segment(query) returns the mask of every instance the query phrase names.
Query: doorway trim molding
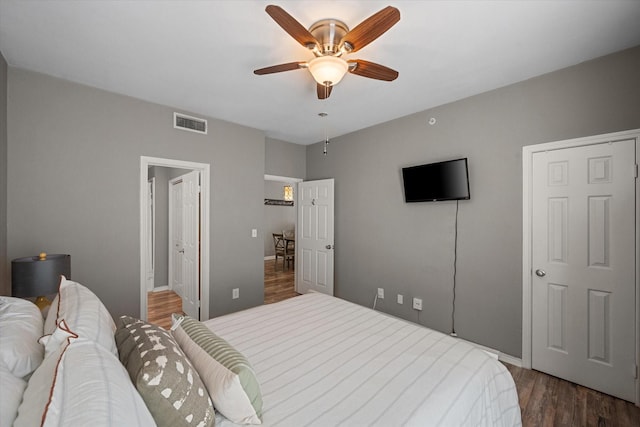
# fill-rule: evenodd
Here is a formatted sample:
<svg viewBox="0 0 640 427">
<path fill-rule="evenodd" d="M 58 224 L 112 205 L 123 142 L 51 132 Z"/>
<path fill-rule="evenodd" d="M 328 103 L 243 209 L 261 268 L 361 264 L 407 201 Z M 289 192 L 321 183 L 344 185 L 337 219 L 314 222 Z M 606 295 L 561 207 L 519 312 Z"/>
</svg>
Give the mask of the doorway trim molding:
<svg viewBox="0 0 640 427">
<path fill-rule="evenodd" d="M 201 198 L 200 207 L 201 229 L 200 237 L 201 241 L 200 255 L 201 259 L 200 288 L 200 319 L 205 320 L 209 319 L 210 269 L 210 165 L 202 163 L 144 156 L 140 156 L 140 271 L 140 319 L 147 321 L 147 296 L 145 266 L 147 230 L 147 203 L 146 190 L 148 178 L 148 167 L 153 166 L 196 170 L 200 172 L 201 182 Z"/>
<path fill-rule="evenodd" d="M 532 289 L 532 255 L 531 251 L 532 239 L 532 173 L 533 169 L 532 165 L 534 153 L 596 144 L 624 140 L 635 139 L 636 151 L 636 181 L 635 185 L 636 203 L 636 254 L 640 254 L 640 188 L 637 175 L 637 166 L 640 162 L 640 129 L 618 132 L 527 146 L 522 148 L 523 190 L 523 244 L 522 277 L 522 364 L 523 368 L 532 369 L 532 309 L 531 305 L 532 301 L 531 293 Z M 636 331 L 640 331 L 640 262 L 636 262 L 635 284 L 636 288 L 636 314 L 635 323 Z M 636 342 L 636 365 L 640 365 L 640 338 Z M 636 405 L 640 405 L 640 381 L 636 378 L 637 389 L 636 394 Z"/>
<path fill-rule="evenodd" d="M 304 180 L 300 178 L 288 177 L 280 176 L 265 174 L 264 176 L 264 180 L 271 181 L 275 181 L 289 183 L 296 183 L 303 182 Z"/>
</svg>

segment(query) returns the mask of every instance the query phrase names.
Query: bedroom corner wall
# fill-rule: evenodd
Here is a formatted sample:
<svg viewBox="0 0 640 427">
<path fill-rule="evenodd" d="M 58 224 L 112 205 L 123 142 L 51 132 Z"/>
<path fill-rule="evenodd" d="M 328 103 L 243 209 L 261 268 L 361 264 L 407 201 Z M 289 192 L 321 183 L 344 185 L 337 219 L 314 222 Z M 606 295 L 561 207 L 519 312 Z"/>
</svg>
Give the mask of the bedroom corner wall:
<svg viewBox="0 0 640 427">
<path fill-rule="evenodd" d="M 295 144 L 280 140 L 269 138 L 265 138 L 265 174 L 304 179 L 306 176 L 306 146 Z"/>
<path fill-rule="evenodd" d="M 0 51 L 0 295 L 11 295 L 10 274 L 10 262 L 7 253 L 7 148 L 7 94 L 8 64 Z"/>
<path fill-rule="evenodd" d="M 309 146 L 307 152 L 307 179 L 335 178 L 335 291 L 337 296 L 367 306 L 372 306 L 377 286 L 385 288 L 385 299 L 377 301 L 377 309 L 449 333 L 451 329 L 454 245 L 455 202 L 405 204 L 400 169 L 405 166 L 464 157 L 469 159 L 471 200 L 459 202 L 455 325 L 458 336 L 521 358 L 522 332 L 522 169 L 521 149 L 527 145 L 630 129 L 640 128 L 640 46 L 604 57 L 333 139 L 326 157 L 322 155 L 322 143 Z M 419 316 L 410 306 L 411 297 L 423 297 L 423 310 Z M 403 294 L 405 303 L 399 306 L 395 300 L 398 293 Z M 429 125 L 429 118 L 436 118 L 436 125 Z"/>
<path fill-rule="evenodd" d="M 173 128 L 173 112 L 178 110 L 25 70 L 10 67 L 8 73 L 8 161 L 11 166 L 8 176 L 8 254 L 10 259 L 43 251 L 71 253 L 72 278 L 86 285 L 100 297 L 114 317 L 123 314 L 138 315 L 140 306 L 139 179 L 140 155 L 211 164 L 211 235 L 210 316 L 216 316 L 263 303 L 263 242 L 261 238 L 251 238 L 251 228 L 261 228 L 263 195 L 265 146 L 263 132 L 208 117 L 209 134 L 202 135 Z M 231 300 L 232 288 L 240 288 L 241 299 Z"/>
<path fill-rule="evenodd" d="M 305 179 L 306 175 L 306 146 L 270 138 L 265 138 L 265 174 L 282 177 Z M 275 252 L 272 233 L 291 228 L 296 220 L 296 208 L 291 206 L 282 206 L 264 205 L 264 256 L 274 256 Z M 264 198 L 282 199 L 284 182 L 276 181 L 264 181 Z"/>
</svg>

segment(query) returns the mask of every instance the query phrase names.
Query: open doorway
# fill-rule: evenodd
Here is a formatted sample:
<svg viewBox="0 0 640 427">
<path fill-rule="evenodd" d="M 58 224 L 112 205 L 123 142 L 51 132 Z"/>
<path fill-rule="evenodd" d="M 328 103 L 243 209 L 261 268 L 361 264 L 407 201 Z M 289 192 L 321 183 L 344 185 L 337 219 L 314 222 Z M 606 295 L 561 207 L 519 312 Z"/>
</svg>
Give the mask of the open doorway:
<svg viewBox="0 0 640 427">
<path fill-rule="evenodd" d="M 273 234 L 284 235 L 288 240 L 284 243 L 288 249 L 295 248 L 295 237 L 297 230 L 297 210 L 295 206 L 297 201 L 297 185 L 303 179 L 270 175 L 265 175 L 264 236 L 264 268 L 265 304 L 272 303 L 297 295 L 296 288 L 295 267 L 297 260 L 294 249 L 294 255 L 289 254 L 284 256 L 276 251 L 276 239 Z M 293 191 L 293 200 L 286 200 L 288 191 L 285 187 L 290 187 Z"/>
<path fill-rule="evenodd" d="M 172 287 L 171 277 L 174 273 L 175 267 L 179 262 L 181 272 L 183 265 L 188 265 L 192 275 L 191 279 L 195 284 L 192 292 L 187 294 L 191 314 L 202 319 L 209 319 L 209 242 L 210 230 L 209 225 L 210 213 L 210 166 L 206 164 L 169 159 L 147 157 L 142 156 L 140 167 L 140 319 L 148 320 L 148 293 L 150 289 L 163 291 Z M 171 264 L 170 255 L 172 248 L 169 233 L 169 225 L 176 212 L 183 210 L 174 208 L 173 215 L 168 204 L 172 184 L 181 186 L 180 196 L 186 191 L 191 192 L 191 202 L 185 204 L 193 212 L 193 220 L 187 223 L 191 236 L 183 246 L 175 249 L 181 254 L 189 248 L 189 257 L 184 257 L 186 264 L 179 260 Z M 161 192 L 165 192 L 165 200 L 160 204 Z M 150 196 L 149 190 L 156 192 Z M 154 185 L 150 185 L 148 181 L 153 181 Z"/>
</svg>

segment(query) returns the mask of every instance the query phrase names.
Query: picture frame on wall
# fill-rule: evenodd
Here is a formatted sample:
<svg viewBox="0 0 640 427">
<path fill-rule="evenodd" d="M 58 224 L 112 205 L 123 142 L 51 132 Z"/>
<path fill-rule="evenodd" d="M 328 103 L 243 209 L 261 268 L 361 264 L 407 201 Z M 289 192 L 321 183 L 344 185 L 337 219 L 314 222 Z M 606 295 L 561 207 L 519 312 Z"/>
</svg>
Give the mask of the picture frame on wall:
<svg viewBox="0 0 640 427">
<path fill-rule="evenodd" d="M 277 199 L 264 199 L 264 204 L 266 205 L 281 206 L 294 206 L 294 202 L 293 201 L 289 201 Z"/>
</svg>

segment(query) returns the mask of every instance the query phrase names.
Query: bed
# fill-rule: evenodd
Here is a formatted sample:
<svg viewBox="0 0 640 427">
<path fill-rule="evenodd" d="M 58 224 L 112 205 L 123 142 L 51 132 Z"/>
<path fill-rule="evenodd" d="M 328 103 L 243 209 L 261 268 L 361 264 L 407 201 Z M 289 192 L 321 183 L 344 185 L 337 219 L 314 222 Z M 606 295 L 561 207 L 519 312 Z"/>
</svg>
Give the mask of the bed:
<svg viewBox="0 0 640 427">
<path fill-rule="evenodd" d="M 262 306 L 205 321 L 206 326 L 242 352 L 250 360 L 260 384 L 263 400 L 263 426 L 423 426 L 432 425 L 455 426 L 513 426 L 521 424 L 517 393 L 512 377 L 504 366 L 487 353 L 459 339 L 324 294 L 310 293 L 274 304 Z M 216 426 L 236 426 L 217 414 Z"/>
<path fill-rule="evenodd" d="M 76 426 L 109 427 L 116 426 L 203 427 L 257 424 L 268 426 L 521 426 L 517 392 L 509 371 L 492 356 L 468 343 L 400 319 L 323 294 L 313 293 L 200 322 L 187 316 L 176 316 L 171 332 L 127 315 L 114 320 L 102 303 L 86 286 L 61 278 L 60 289 L 45 320 L 34 304 L 15 298 L 0 296 L 0 381 L 3 385 L 0 403 L 0 426 Z"/>
</svg>

